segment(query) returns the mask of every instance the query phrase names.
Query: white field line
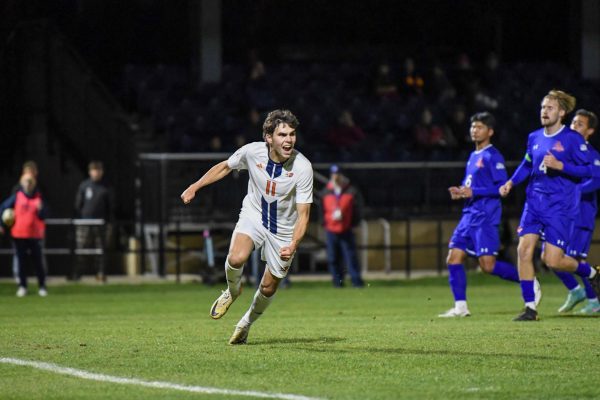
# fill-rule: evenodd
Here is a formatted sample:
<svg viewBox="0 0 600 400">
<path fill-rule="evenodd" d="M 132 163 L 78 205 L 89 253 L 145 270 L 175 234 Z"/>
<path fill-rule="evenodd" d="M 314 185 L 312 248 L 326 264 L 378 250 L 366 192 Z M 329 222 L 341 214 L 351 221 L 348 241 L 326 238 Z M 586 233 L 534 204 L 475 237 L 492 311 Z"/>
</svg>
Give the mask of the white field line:
<svg viewBox="0 0 600 400">
<path fill-rule="evenodd" d="M 210 394 L 217 394 L 233 396 L 243 396 L 278 399 L 289 400 L 323 400 L 323 399 L 292 394 L 272 393 L 253 391 L 234 390 L 209 387 L 185 385 L 175 383 L 156 381 L 148 381 L 136 378 L 127 378 L 96 373 L 86 371 L 57 365 L 50 363 L 10 358 L 0 358 L 0 363 L 32 367 L 38 369 L 69 376 L 102 382 L 133 385 L 153 388 L 177 390 L 187 392 Z"/>
</svg>

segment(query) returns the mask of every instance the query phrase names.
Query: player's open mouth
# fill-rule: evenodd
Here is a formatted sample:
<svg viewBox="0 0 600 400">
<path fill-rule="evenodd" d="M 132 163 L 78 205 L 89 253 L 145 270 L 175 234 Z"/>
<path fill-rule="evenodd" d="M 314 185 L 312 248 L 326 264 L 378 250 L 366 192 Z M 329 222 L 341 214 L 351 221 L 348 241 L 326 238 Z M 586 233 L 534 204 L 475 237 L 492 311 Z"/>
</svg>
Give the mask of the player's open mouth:
<svg viewBox="0 0 600 400">
<path fill-rule="evenodd" d="M 290 151 L 292 150 L 292 146 L 282 146 L 283 150 L 286 151 Z"/>
</svg>

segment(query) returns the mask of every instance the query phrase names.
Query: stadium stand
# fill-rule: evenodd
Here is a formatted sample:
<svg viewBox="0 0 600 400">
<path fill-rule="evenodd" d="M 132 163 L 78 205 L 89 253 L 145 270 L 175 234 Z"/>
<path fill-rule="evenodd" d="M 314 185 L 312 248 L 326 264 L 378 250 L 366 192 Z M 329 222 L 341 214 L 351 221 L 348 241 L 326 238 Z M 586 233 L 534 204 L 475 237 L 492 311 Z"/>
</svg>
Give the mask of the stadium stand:
<svg viewBox="0 0 600 400">
<path fill-rule="evenodd" d="M 500 123 L 500 131 L 496 138 L 497 145 L 509 159 L 520 159 L 522 148 L 512 145 L 514 137 L 520 137 L 536 127 L 537 120 L 523 117 L 537 111 L 539 94 L 548 90 L 548 86 L 567 87 L 576 94 L 581 104 L 598 104 L 598 89 L 576 78 L 571 70 L 556 64 L 499 64 L 492 53 L 479 69 L 472 66 L 461 54 L 456 63 L 424 62 L 420 67 L 424 81 L 423 92 L 401 86 L 394 96 L 378 96 L 373 89 L 376 65 L 354 63 L 329 64 L 321 63 L 283 63 L 264 66 L 264 74 L 258 79 L 250 79 L 244 65 L 225 65 L 222 83 L 203 85 L 199 90 L 193 90 L 183 67 L 162 65 L 150 66 L 127 65 L 123 77 L 123 89 L 121 97 L 131 113 L 144 122 L 155 137 L 167 136 L 167 147 L 154 150 L 177 152 L 211 151 L 206 144 L 215 135 L 221 136 L 224 151 L 235 148 L 233 138 L 244 123 L 249 110 L 267 111 L 274 106 L 290 108 L 298 114 L 301 121 L 301 150 L 316 162 L 345 161 L 440 161 L 463 160 L 471 145 L 465 138 L 469 128 L 464 119 L 456 121 L 454 115 L 457 109 L 467 116 L 479 110 L 489 110 L 495 113 Z M 357 125 L 367 133 L 366 145 L 353 152 L 333 146 L 324 139 L 344 109 L 351 112 Z M 431 145 L 420 145 L 414 134 L 420 125 L 420 116 L 426 108 L 431 114 L 431 123 L 439 132 Z M 392 81 L 398 82 L 403 69 L 400 64 L 390 63 Z M 246 141 L 260 139 L 258 130 L 253 136 L 245 131 Z"/>
</svg>

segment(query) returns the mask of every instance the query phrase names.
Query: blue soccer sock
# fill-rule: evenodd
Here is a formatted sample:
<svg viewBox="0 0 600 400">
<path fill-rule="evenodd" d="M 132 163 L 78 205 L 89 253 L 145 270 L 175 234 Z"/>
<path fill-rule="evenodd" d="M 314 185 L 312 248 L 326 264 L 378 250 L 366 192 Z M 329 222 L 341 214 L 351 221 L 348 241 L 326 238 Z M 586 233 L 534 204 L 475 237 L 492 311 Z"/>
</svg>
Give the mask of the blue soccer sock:
<svg viewBox="0 0 600 400">
<path fill-rule="evenodd" d="M 588 278 L 584 278 L 582 277 L 581 279 L 584 285 L 585 290 L 587 299 L 590 300 L 597 299 L 597 296 Z"/>
<path fill-rule="evenodd" d="M 570 273 L 565 271 L 561 271 L 553 270 L 556 276 L 560 279 L 567 289 L 572 290 L 576 289 L 579 285 L 575 277 Z"/>
<path fill-rule="evenodd" d="M 583 278 L 589 278 L 592 272 L 592 270 L 590 266 L 587 262 L 584 261 L 579 263 L 577 269 L 575 273 Z"/>
<path fill-rule="evenodd" d="M 496 260 L 492 274 L 501 278 L 507 280 L 515 282 L 519 282 L 519 277 L 517 268 L 512 264 L 504 261 Z"/>
<path fill-rule="evenodd" d="M 535 305 L 534 280 L 521 280 L 520 283 L 522 294 L 522 296 L 526 306 L 535 310 L 536 309 Z"/>
<path fill-rule="evenodd" d="M 448 264 L 449 278 L 449 282 L 455 301 L 466 301 L 466 273 L 462 264 Z"/>
</svg>

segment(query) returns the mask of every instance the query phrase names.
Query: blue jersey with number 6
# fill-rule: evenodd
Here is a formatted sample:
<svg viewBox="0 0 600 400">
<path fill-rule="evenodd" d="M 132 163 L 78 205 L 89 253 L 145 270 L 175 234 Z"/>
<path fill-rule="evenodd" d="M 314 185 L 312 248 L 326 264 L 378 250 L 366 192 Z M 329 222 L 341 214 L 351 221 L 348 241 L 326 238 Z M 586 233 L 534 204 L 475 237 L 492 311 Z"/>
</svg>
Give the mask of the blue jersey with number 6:
<svg viewBox="0 0 600 400">
<path fill-rule="evenodd" d="M 483 224 L 498 225 L 501 217 L 501 202 L 499 192 L 499 187 L 507 180 L 507 176 L 503 155 L 491 144 L 480 150 L 477 150 L 472 152 L 467 163 L 465 175 L 462 185 L 472 188 L 473 196 L 466 201 L 463 210 L 463 215 L 469 217 L 470 225 L 475 226 Z"/>
</svg>

